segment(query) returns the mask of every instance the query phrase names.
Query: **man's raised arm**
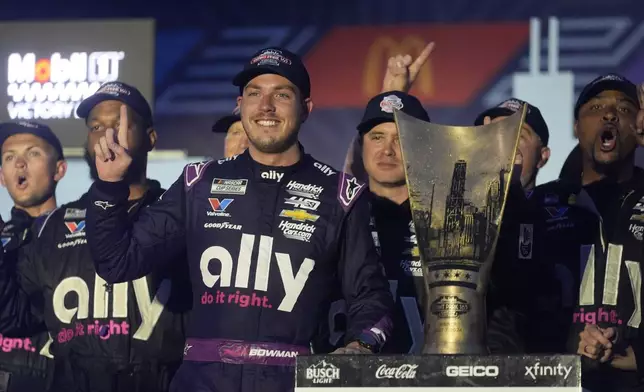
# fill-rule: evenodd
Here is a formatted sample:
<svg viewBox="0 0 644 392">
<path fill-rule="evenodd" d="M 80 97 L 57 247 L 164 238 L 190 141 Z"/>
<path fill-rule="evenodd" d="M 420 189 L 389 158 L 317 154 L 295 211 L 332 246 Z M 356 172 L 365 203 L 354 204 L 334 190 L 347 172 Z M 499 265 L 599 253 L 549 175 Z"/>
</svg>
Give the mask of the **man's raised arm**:
<svg viewBox="0 0 644 392">
<path fill-rule="evenodd" d="M 120 121 L 118 135 L 110 128 L 94 147 L 96 155 L 96 167 L 100 180 L 95 182 L 90 189 L 86 225 L 88 242 L 98 275 L 110 283 L 114 283 L 133 280 L 144 276 L 155 270 L 163 267 L 185 249 L 185 215 L 184 174 L 161 196 L 159 200 L 143 210 L 136 220 L 132 221 L 128 218 L 128 199 L 130 190 L 125 178 L 132 161 L 128 148 L 128 120 L 127 107 L 123 105 L 120 112 Z"/>
</svg>

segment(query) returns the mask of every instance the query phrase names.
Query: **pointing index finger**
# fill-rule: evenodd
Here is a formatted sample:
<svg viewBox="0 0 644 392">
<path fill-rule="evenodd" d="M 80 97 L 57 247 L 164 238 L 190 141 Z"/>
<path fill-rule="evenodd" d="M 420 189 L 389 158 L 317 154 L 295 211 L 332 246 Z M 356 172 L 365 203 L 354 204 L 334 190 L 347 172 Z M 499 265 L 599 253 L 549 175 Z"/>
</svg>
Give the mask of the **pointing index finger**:
<svg viewBox="0 0 644 392">
<path fill-rule="evenodd" d="M 430 55 L 433 51 L 435 46 L 435 42 L 430 42 L 413 62 L 409 68 L 411 72 L 417 73 L 423 65 L 427 60 Z"/>
<path fill-rule="evenodd" d="M 127 150 L 128 146 L 127 135 L 129 127 L 129 122 L 127 110 L 127 105 L 121 105 L 120 110 L 120 117 L 118 133 L 117 138 L 117 143 L 122 147 Z"/>
</svg>

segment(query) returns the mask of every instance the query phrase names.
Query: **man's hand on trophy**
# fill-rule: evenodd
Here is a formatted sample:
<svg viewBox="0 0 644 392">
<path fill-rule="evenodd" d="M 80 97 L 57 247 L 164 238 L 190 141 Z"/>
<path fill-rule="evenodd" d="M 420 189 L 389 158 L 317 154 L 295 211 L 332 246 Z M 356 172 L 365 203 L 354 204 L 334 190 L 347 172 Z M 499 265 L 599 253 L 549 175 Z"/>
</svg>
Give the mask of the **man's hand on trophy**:
<svg viewBox="0 0 644 392">
<path fill-rule="evenodd" d="M 580 338 L 578 349 L 578 354 L 604 363 L 611 359 L 613 352 L 613 346 L 616 342 L 617 338 L 617 332 L 615 328 L 608 328 L 604 329 L 600 328 L 595 325 L 586 324 L 584 330 L 579 334 Z"/>
<path fill-rule="evenodd" d="M 331 354 L 350 355 L 364 355 L 373 354 L 373 352 L 365 347 L 361 346 L 358 342 L 351 342 L 347 346 L 339 348 L 332 352 Z"/>
<path fill-rule="evenodd" d="M 436 43 L 430 42 L 414 61 L 410 54 L 393 56 L 388 59 L 387 69 L 383 81 L 382 92 L 393 91 L 401 91 L 406 93 L 410 90 L 420 71 L 434 49 Z"/>
<path fill-rule="evenodd" d="M 638 86 L 638 93 L 640 108 L 639 113 L 638 111 L 635 127 L 634 125 L 633 130 L 638 141 L 641 146 L 644 146 L 644 82 Z"/>
</svg>

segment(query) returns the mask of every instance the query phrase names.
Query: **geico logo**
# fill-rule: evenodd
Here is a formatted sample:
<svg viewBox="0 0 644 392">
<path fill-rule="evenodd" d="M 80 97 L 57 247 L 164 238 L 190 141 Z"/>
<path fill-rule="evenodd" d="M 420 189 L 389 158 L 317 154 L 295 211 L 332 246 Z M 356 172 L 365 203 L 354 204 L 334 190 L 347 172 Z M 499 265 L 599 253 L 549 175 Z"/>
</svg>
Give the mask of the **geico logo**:
<svg viewBox="0 0 644 392">
<path fill-rule="evenodd" d="M 56 316 L 62 323 L 70 324 L 74 318 L 81 320 L 89 318 L 90 296 L 90 289 L 84 280 L 79 277 L 70 277 L 61 281 L 56 287 L 53 294 L 53 309 Z M 164 308 L 163 304 L 168 302 L 171 292 L 171 284 L 169 280 L 163 280 L 156 294 L 151 300 L 147 279 L 143 277 L 132 282 L 141 320 L 141 325 L 133 336 L 136 339 L 144 341 L 148 340 Z M 92 289 L 94 299 L 92 317 L 96 319 L 107 318 L 128 318 L 128 282 L 120 283 L 112 285 L 111 295 L 106 289 L 107 282 L 96 274 Z M 69 308 L 65 304 L 66 296 L 73 292 L 77 297 L 78 306 Z M 112 295 L 112 314 L 108 316 L 108 304 Z"/>
<path fill-rule="evenodd" d="M 321 205 L 320 201 L 308 199 L 300 197 L 294 196 L 285 199 L 285 203 L 295 206 L 297 208 L 301 208 L 310 210 L 315 211 Z"/>
<path fill-rule="evenodd" d="M 499 370 L 498 366 L 448 366 L 446 369 L 446 373 L 448 377 L 497 377 L 499 374 Z"/>
<path fill-rule="evenodd" d="M 235 265 L 236 269 L 234 288 L 248 288 L 251 263 L 251 257 L 254 251 L 255 235 L 242 234 L 237 263 L 234 264 L 232 256 L 228 250 L 220 246 L 211 246 L 202 253 L 200 261 L 200 267 L 203 284 L 212 289 L 218 281 L 220 287 L 231 287 L 233 269 Z M 301 264 L 296 274 L 293 273 L 293 264 L 289 254 L 274 252 L 274 258 L 280 273 L 285 294 L 277 310 L 288 312 L 292 311 L 315 265 L 315 261 L 306 257 Z M 259 249 L 256 268 L 254 290 L 266 292 L 268 288 L 269 272 L 273 258 L 273 238 L 269 236 L 260 236 Z M 210 265 L 215 260 L 219 261 L 221 266 L 219 275 L 210 272 Z"/>
</svg>

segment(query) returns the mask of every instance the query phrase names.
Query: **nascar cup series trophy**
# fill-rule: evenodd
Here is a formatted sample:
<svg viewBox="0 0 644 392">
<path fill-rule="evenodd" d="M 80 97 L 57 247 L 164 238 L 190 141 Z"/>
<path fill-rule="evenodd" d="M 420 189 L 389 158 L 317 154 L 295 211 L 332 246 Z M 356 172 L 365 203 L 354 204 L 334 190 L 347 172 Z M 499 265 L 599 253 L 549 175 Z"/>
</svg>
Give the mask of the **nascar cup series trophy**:
<svg viewBox="0 0 644 392">
<path fill-rule="evenodd" d="M 425 335 L 424 354 L 487 354 L 485 296 L 510 180 L 512 174 L 516 149 L 526 110 L 525 105 L 522 110 L 499 122 L 477 127 L 445 126 L 424 122 L 399 111 L 395 113 L 405 168 L 413 219 L 415 226 L 424 279 Z"/>
</svg>

